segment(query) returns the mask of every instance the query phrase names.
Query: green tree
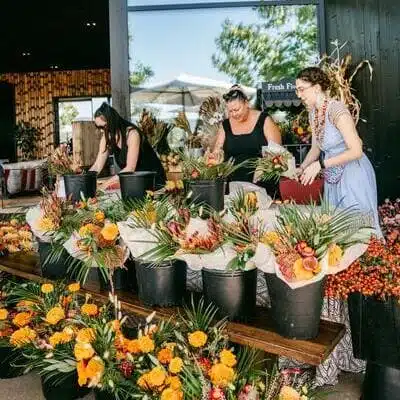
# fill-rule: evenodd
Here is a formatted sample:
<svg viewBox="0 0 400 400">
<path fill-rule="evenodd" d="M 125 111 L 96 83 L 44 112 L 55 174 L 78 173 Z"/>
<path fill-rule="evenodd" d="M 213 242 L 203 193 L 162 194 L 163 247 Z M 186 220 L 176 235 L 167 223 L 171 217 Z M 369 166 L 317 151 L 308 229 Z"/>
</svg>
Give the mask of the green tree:
<svg viewBox="0 0 400 400">
<path fill-rule="evenodd" d="M 73 120 L 79 115 L 79 111 L 78 110 L 74 105 L 70 104 L 63 104 L 65 105 L 61 105 L 60 122 L 62 127 L 65 127 L 71 125 Z"/>
<path fill-rule="evenodd" d="M 215 39 L 217 50 L 212 56 L 213 65 L 220 71 L 228 75 L 236 82 L 246 85 L 253 86 L 262 81 L 274 81 L 295 76 L 298 71 L 314 61 L 318 54 L 316 9 L 315 5 L 297 6 L 291 5 L 287 6 L 262 6 L 255 8 L 260 21 L 256 23 L 247 25 L 242 23 L 235 24 L 227 18 L 222 25 L 222 31 L 219 37 Z"/>
<path fill-rule="evenodd" d="M 154 75 L 154 73 L 150 66 L 146 66 L 141 62 L 139 61 L 135 63 L 134 69 L 129 78 L 129 79 L 131 86 L 135 87 L 139 86 L 145 82 Z"/>
</svg>

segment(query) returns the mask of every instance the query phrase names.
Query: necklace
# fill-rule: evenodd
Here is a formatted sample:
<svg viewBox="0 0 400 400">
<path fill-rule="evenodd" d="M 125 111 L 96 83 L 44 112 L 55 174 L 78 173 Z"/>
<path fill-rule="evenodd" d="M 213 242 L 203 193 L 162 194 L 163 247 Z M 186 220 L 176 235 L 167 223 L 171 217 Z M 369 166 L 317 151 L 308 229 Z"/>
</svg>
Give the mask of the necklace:
<svg viewBox="0 0 400 400">
<path fill-rule="evenodd" d="M 326 97 L 323 102 L 323 103 L 319 109 L 318 110 L 317 108 L 312 121 L 312 131 L 314 132 L 315 136 L 320 148 L 322 148 L 325 133 L 326 113 L 328 104 L 328 100 Z"/>
</svg>

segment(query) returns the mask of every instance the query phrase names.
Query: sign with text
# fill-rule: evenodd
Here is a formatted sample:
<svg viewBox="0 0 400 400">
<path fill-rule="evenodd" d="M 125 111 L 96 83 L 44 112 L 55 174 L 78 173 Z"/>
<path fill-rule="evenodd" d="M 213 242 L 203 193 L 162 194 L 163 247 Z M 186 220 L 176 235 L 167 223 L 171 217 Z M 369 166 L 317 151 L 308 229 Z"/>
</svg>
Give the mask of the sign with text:
<svg viewBox="0 0 400 400">
<path fill-rule="evenodd" d="M 273 105 L 280 105 L 282 104 L 287 106 L 292 105 L 296 106 L 300 105 L 300 101 L 295 92 L 296 87 L 294 79 L 288 79 L 275 82 L 263 82 L 261 91 L 262 95 L 262 103 L 265 107 L 269 107 Z"/>
</svg>

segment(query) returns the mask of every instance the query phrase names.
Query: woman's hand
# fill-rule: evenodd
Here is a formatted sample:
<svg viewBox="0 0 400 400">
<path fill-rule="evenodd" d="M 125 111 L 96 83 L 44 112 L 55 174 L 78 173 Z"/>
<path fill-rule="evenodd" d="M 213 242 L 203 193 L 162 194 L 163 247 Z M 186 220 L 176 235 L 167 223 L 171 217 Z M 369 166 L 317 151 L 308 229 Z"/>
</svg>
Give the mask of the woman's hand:
<svg viewBox="0 0 400 400">
<path fill-rule="evenodd" d="M 311 185 L 314 181 L 318 174 L 321 170 L 321 166 L 319 162 L 320 161 L 316 161 L 312 163 L 304 170 L 304 171 L 301 176 L 300 180 L 303 185 Z"/>
</svg>

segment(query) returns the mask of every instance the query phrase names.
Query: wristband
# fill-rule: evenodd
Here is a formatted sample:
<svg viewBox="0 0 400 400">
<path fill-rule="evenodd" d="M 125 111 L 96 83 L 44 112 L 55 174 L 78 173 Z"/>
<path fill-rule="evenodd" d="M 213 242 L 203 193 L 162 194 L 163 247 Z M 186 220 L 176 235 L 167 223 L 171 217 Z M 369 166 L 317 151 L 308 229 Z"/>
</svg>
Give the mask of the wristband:
<svg viewBox="0 0 400 400">
<path fill-rule="evenodd" d="M 319 163 L 321 167 L 321 169 L 325 169 L 325 165 L 324 160 L 321 156 L 319 159 Z"/>
</svg>

